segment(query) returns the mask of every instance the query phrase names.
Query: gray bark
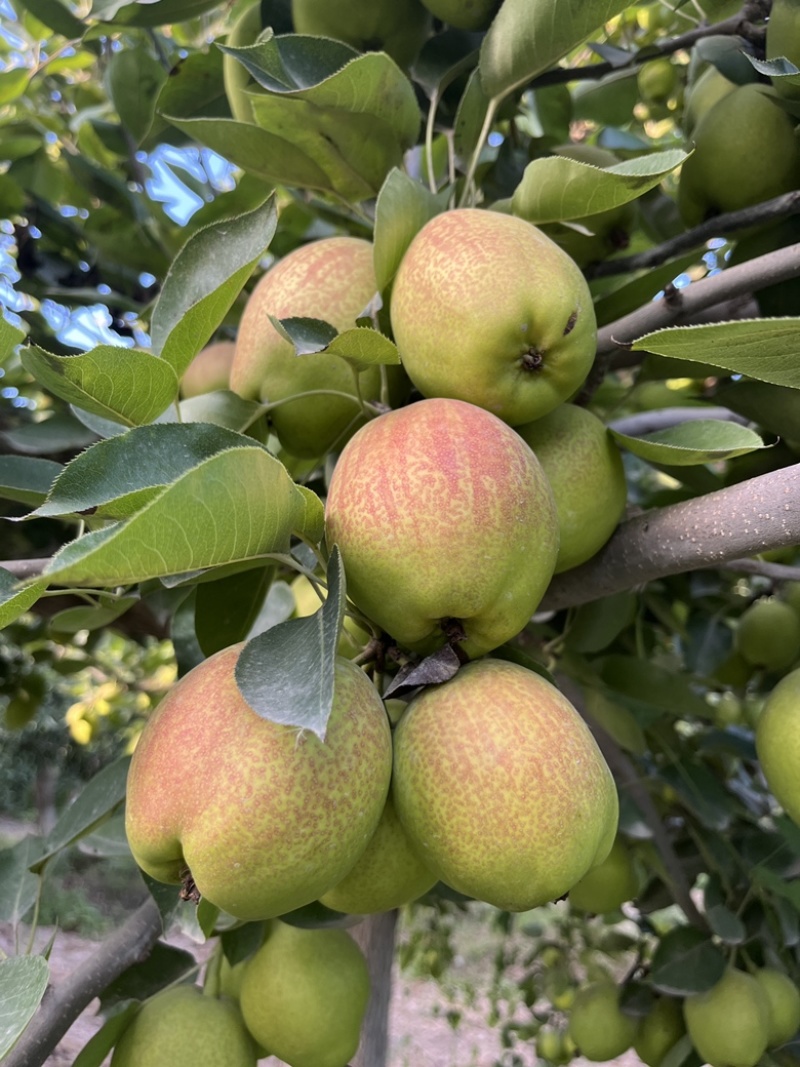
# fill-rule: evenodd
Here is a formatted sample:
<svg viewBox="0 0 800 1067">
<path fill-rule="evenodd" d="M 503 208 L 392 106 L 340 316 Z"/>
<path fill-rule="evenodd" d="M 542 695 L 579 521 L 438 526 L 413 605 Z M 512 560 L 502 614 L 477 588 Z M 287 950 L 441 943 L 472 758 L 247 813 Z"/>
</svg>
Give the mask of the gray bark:
<svg viewBox="0 0 800 1067">
<path fill-rule="evenodd" d="M 388 1038 L 389 1010 L 391 998 L 395 935 L 398 913 L 394 910 L 369 917 L 351 931 L 366 957 L 371 981 L 371 994 L 362 1030 L 360 1047 L 350 1067 L 385 1067 L 388 1055 Z"/>
</svg>

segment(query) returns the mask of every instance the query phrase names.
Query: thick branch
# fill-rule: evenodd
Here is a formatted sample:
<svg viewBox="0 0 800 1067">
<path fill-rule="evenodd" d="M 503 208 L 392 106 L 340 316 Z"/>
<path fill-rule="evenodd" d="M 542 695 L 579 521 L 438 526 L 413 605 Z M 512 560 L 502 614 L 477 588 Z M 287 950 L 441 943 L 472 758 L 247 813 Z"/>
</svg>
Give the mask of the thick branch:
<svg viewBox="0 0 800 1067">
<path fill-rule="evenodd" d="M 605 547 L 586 564 L 554 577 L 539 610 L 555 610 L 588 602 L 667 576 L 708 567 L 713 567 L 773 548 L 800 544 L 800 463 L 685 502 L 646 512 L 622 523 Z"/>
<path fill-rule="evenodd" d="M 755 291 L 788 279 L 800 277 L 800 243 L 796 243 L 724 270 L 718 274 L 706 277 L 680 290 L 672 288 L 659 300 L 651 302 L 622 318 L 602 328 L 598 333 L 597 352 L 599 356 L 627 346 L 637 338 L 657 329 L 685 323 L 700 311 L 743 293 Z"/>
<path fill-rule="evenodd" d="M 161 917 L 154 900 L 150 898 L 130 916 L 123 926 L 108 937 L 91 957 L 78 967 L 70 977 L 55 988 L 49 987 L 38 1011 L 17 1044 L 4 1060 L 4 1067 L 41 1067 L 64 1034 L 95 997 L 130 966 L 147 958 L 162 931 Z"/>
<path fill-rule="evenodd" d="M 395 936 L 398 914 L 397 909 L 369 916 L 351 931 L 366 957 L 370 977 L 371 989 L 366 1015 L 362 1027 L 359 1049 L 352 1061 L 352 1067 L 385 1067 L 388 1055 L 389 1039 L 389 1012 L 391 1000 Z"/>
</svg>

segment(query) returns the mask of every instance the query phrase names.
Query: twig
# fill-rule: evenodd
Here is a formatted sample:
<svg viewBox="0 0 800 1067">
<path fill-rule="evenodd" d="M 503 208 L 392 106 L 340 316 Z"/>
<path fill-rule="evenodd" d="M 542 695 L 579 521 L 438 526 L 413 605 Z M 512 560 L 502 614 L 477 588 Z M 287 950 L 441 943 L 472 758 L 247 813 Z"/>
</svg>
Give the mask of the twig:
<svg viewBox="0 0 800 1067">
<path fill-rule="evenodd" d="M 678 504 L 648 511 L 621 524 L 604 548 L 588 562 L 554 578 L 538 610 L 551 611 L 585 603 L 671 575 L 710 567 L 714 568 L 769 549 L 800 544 L 800 464 L 796 464 Z"/>
<path fill-rule="evenodd" d="M 696 407 L 672 407 L 639 413 L 612 421 L 608 424 L 610 429 L 632 436 L 640 436 L 692 421 L 710 419 L 734 422 L 746 426 L 750 420 L 724 407 L 706 406 Z"/>
<path fill-rule="evenodd" d="M 765 560 L 751 559 L 747 558 L 725 562 L 722 566 L 723 569 L 737 573 L 758 575 L 779 582 L 792 581 L 800 583 L 800 567 L 776 563 Z"/>
<path fill-rule="evenodd" d="M 4 569 L 20 580 L 40 575 L 51 560 L 50 557 L 19 560 L 6 560 L 0 561 L 0 568 Z"/>
<path fill-rule="evenodd" d="M 157 905 L 151 897 L 130 916 L 125 923 L 105 940 L 91 956 L 57 987 L 49 987 L 38 1011 L 15 1046 L 3 1061 L 4 1067 L 42 1067 L 52 1050 L 83 1010 L 114 980 L 130 966 L 147 958 L 162 931 L 162 921 Z"/>
</svg>

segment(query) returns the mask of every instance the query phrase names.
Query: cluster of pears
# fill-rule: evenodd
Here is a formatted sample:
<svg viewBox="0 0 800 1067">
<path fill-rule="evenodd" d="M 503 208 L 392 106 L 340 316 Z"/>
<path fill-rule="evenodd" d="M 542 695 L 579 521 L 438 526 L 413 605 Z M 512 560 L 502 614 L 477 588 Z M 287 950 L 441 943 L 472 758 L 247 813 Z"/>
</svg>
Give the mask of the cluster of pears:
<svg viewBox="0 0 800 1067">
<path fill-rule="evenodd" d="M 663 996 L 656 997 L 644 1017 L 628 1014 L 621 1004 L 622 989 L 609 977 L 592 982 L 579 990 L 570 1009 L 567 1036 L 578 1052 L 590 1061 L 601 1062 L 617 1058 L 632 1047 L 641 1061 L 651 1067 L 660 1067 L 670 1051 L 686 1034 L 702 1061 L 713 1067 L 754 1067 L 766 1050 L 779 1047 L 794 1037 L 800 1026 L 800 992 L 785 973 L 771 967 L 755 969 L 750 973 L 731 966 L 710 989 L 681 1000 Z"/>
</svg>

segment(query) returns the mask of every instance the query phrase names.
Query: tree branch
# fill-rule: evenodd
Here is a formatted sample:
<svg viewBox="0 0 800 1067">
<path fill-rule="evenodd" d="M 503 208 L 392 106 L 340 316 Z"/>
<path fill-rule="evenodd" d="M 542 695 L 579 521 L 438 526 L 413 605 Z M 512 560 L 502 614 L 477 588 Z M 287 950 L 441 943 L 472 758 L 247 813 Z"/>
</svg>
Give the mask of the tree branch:
<svg viewBox="0 0 800 1067">
<path fill-rule="evenodd" d="M 800 463 L 672 506 L 651 510 L 622 523 L 607 544 L 591 560 L 554 578 L 540 606 L 539 611 L 556 610 L 589 602 L 670 575 L 725 564 L 769 549 L 800 544 Z"/>
<path fill-rule="evenodd" d="M 692 421 L 711 419 L 734 422 L 746 426 L 750 420 L 726 408 L 710 406 L 692 407 L 672 407 L 643 412 L 611 421 L 608 428 L 632 436 L 640 436 Z"/>
<path fill-rule="evenodd" d="M 18 1042 L 4 1060 L 4 1067 L 42 1067 L 53 1049 L 75 1020 L 102 991 L 131 965 L 146 959 L 162 932 L 162 920 L 155 901 L 149 897 L 123 925 L 106 939 L 92 956 L 79 966 L 71 976 L 57 987 L 49 987 L 37 1012 Z"/>
<path fill-rule="evenodd" d="M 0 567 L 6 570 L 15 577 L 21 580 L 32 577 L 36 577 L 42 573 L 52 557 L 45 557 L 43 558 L 37 558 L 18 560 L 6 560 L 0 561 Z"/>
<path fill-rule="evenodd" d="M 736 573 L 757 575 L 778 582 L 800 582 L 800 567 L 793 566 L 757 559 L 741 559 L 725 562 L 721 568 Z"/>
</svg>

